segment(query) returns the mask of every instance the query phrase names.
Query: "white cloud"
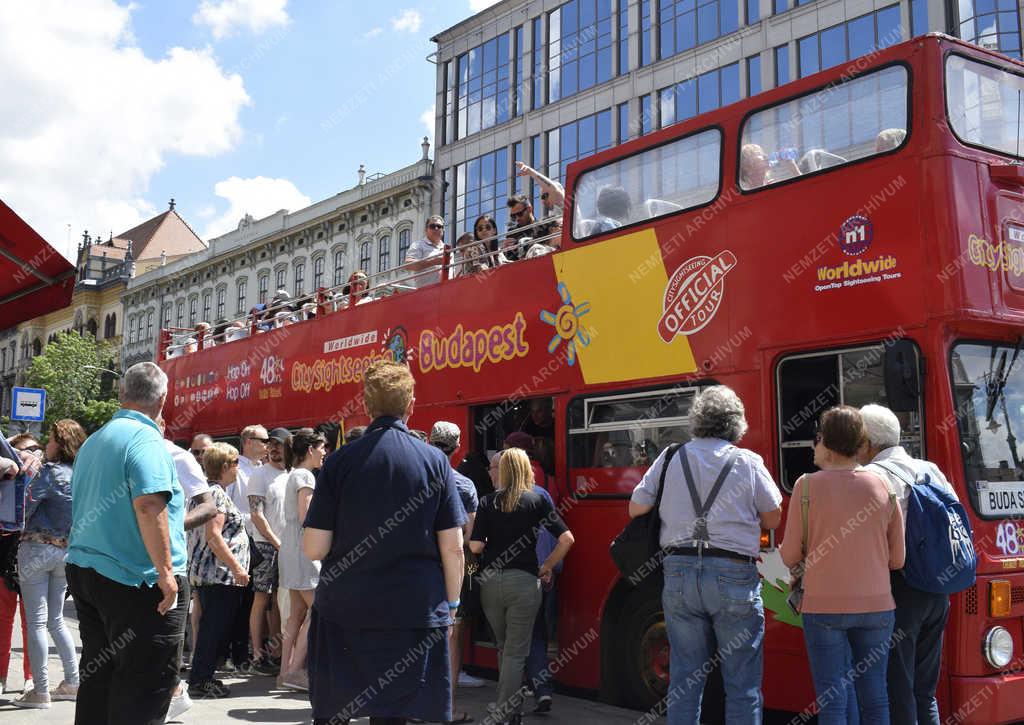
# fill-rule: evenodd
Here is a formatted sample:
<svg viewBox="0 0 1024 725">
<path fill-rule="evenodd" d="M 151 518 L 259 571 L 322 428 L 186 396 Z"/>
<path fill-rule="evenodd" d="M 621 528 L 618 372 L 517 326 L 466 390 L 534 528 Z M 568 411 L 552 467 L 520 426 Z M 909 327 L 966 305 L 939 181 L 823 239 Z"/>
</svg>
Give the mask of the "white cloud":
<svg viewBox="0 0 1024 725">
<path fill-rule="evenodd" d="M 432 104 L 431 106 L 422 112 L 419 118 L 421 122 L 424 126 L 432 144 L 434 139 L 435 124 L 436 118 L 436 104 Z"/>
<path fill-rule="evenodd" d="M 255 34 L 259 34 L 271 27 L 285 25 L 290 21 L 286 8 L 288 0 L 202 0 L 192 19 L 195 24 L 209 26 L 215 39 L 220 39 L 232 35 L 240 28 L 246 28 Z"/>
<path fill-rule="evenodd" d="M 363 33 L 362 37 L 366 39 L 371 39 L 376 37 L 380 35 L 383 31 L 382 27 L 377 26 Z"/>
<path fill-rule="evenodd" d="M 398 16 L 394 17 L 390 20 L 393 29 L 397 31 L 407 31 L 411 33 L 415 33 L 419 31 L 422 23 L 422 16 L 416 9 L 404 9 Z"/>
<path fill-rule="evenodd" d="M 236 229 L 241 218 L 248 214 L 257 219 L 267 216 L 283 208 L 293 211 L 309 206 L 312 202 L 288 179 L 262 177 L 242 178 L 234 176 L 215 183 L 214 194 L 228 201 L 228 210 L 208 223 L 202 235 L 206 240 Z"/>
<path fill-rule="evenodd" d="M 479 12 L 499 2 L 499 0 L 469 0 L 469 6 L 471 11 L 475 13 Z"/>
<path fill-rule="evenodd" d="M 210 52 L 173 47 L 163 59 L 148 58 L 131 37 L 131 8 L 117 5 L 113 0 L 80 0 L 72 4 L 55 0 L 40 0 L 30 3 L 0 3 L 0 116 L 0 196 L 68 257 L 73 255 L 75 242 L 82 230 L 119 232 L 166 208 L 162 198 L 156 208 L 143 197 L 152 177 L 162 168 L 168 155 L 214 156 L 233 149 L 242 136 L 238 112 L 250 102 L 240 76 L 224 72 Z M 71 244 L 66 244 L 68 223 L 73 231 Z"/>
</svg>

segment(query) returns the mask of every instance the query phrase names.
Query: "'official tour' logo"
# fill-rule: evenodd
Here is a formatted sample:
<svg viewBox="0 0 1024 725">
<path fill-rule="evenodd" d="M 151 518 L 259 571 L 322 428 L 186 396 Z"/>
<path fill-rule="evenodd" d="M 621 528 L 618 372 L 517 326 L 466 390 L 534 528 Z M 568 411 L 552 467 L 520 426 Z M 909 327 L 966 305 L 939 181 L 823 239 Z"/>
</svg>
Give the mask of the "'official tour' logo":
<svg viewBox="0 0 1024 725">
<path fill-rule="evenodd" d="M 666 342 L 670 342 L 677 335 L 692 335 L 708 324 L 718 310 L 724 295 L 724 278 L 738 263 L 732 251 L 724 250 L 713 256 L 697 256 L 686 261 L 673 272 L 666 286 L 663 302 L 663 314 L 658 324 L 659 335 Z"/>
</svg>

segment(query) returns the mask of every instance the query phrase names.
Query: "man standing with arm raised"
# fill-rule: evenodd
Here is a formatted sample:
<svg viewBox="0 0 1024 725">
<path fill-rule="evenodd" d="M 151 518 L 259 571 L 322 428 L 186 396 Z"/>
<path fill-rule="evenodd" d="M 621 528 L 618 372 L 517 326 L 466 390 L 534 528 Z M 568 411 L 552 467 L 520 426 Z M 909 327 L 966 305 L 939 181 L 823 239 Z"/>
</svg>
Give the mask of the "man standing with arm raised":
<svg viewBox="0 0 1024 725">
<path fill-rule="evenodd" d="M 81 446 L 72 477 L 72 522 L 67 560 L 68 581 L 76 603 L 82 641 L 81 682 L 76 707 L 76 725 L 102 725 L 128 722 L 140 725 L 163 724 L 177 679 L 177 657 L 189 599 L 184 526 L 184 494 L 176 479 L 174 466 L 155 422 L 167 397 L 167 376 L 155 363 L 145 362 L 129 367 L 121 381 L 121 409 Z"/>
</svg>

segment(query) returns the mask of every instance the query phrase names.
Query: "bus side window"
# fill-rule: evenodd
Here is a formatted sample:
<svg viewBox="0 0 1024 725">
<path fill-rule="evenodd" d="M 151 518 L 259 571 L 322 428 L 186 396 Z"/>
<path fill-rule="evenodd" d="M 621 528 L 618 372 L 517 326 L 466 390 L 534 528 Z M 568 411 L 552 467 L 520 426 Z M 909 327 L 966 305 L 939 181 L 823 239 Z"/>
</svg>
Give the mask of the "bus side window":
<svg viewBox="0 0 1024 725">
<path fill-rule="evenodd" d="M 894 346 L 876 344 L 850 349 L 817 354 L 798 354 L 782 360 L 778 367 L 779 429 L 781 470 L 780 475 L 782 488 L 789 493 L 799 475 L 817 470 L 813 462 L 813 440 L 818 420 L 823 412 L 834 405 L 847 405 L 859 408 L 872 402 L 892 408 L 901 423 L 901 443 L 913 457 L 922 456 L 921 419 L 920 400 L 890 402 L 886 392 L 885 356 L 895 354 Z M 914 346 L 913 355 L 918 355 Z"/>
</svg>

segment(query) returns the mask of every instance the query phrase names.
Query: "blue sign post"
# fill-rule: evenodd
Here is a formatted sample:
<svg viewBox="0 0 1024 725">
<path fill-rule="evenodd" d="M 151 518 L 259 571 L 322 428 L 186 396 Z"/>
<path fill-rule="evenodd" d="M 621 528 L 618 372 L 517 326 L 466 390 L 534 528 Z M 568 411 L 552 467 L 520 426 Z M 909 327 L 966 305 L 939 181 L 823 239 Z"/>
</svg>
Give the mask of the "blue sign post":
<svg viewBox="0 0 1024 725">
<path fill-rule="evenodd" d="M 11 420 L 34 422 L 42 422 L 45 416 L 46 394 L 45 389 L 39 389 L 19 387 L 13 388 Z"/>
</svg>

